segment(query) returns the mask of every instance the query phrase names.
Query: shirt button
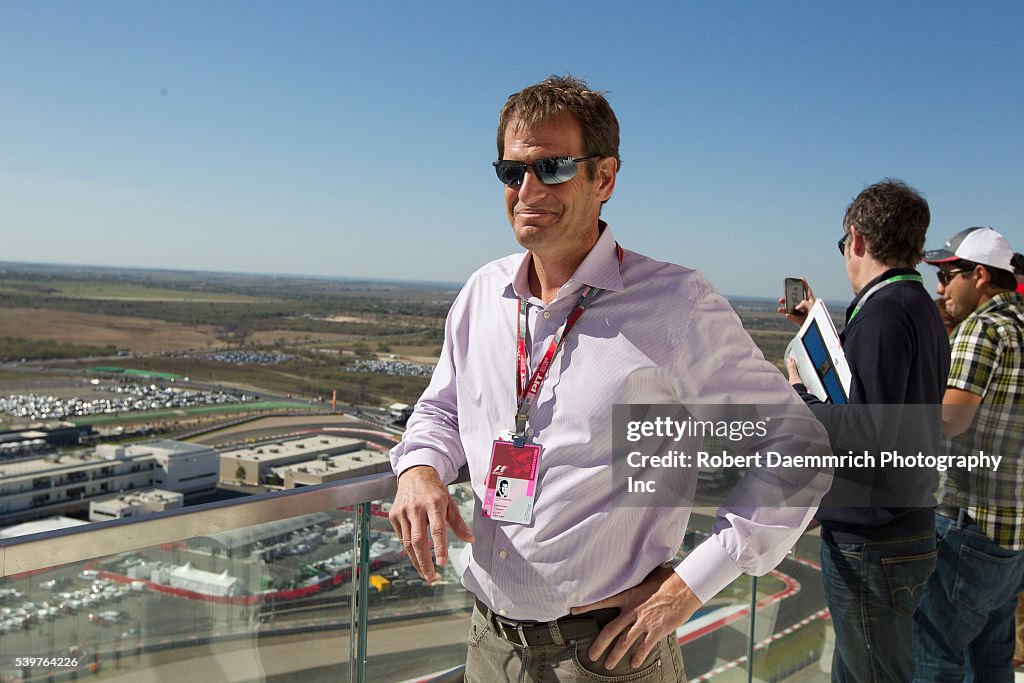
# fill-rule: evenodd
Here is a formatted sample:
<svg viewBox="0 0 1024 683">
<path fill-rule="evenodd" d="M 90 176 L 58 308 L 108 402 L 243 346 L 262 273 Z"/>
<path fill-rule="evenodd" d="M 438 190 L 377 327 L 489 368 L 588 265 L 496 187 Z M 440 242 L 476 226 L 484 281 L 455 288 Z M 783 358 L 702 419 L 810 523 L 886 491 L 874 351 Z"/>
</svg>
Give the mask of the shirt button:
<svg viewBox="0 0 1024 683">
<path fill-rule="evenodd" d="M 528 427 L 526 431 L 526 434 L 529 436 L 533 436 L 535 432 L 534 432 L 533 428 Z"/>
<path fill-rule="evenodd" d="M 551 313 L 549 312 L 551 311 L 544 311 L 543 313 L 543 317 L 546 319 L 550 318 Z"/>
<path fill-rule="evenodd" d="M 506 559 L 507 557 L 507 551 L 503 550 L 501 552 L 500 550 L 499 557 L 502 559 Z"/>
</svg>

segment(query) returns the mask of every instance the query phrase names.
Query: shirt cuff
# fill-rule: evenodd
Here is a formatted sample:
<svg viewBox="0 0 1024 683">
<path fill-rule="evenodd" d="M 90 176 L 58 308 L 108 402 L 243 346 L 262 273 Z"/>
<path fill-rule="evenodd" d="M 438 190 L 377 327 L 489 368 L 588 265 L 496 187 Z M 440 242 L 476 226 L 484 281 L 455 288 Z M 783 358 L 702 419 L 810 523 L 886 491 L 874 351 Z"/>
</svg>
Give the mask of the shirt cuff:
<svg viewBox="0 0 1024 683">
<path fill-rule="evenodd" d="M 711 536 L 691 551 L 675 569 L 676 574 L 685 582 L 703 605 L 743 573 L 721 545 L 715 536 Z"/>
<path fill-rule="evenodd" d="M 447 459 L 438 453 L 429 449 L 420 449 L 402 455 L 399 461 L 394 468 L 396 476 L 400 476 L 404 471 L 417 466 L 431 466 L 438 472 L 439 477 L 443 483 L 448 484 L 457 478 L 458 472 L 452 469 Z"/>
</svg>

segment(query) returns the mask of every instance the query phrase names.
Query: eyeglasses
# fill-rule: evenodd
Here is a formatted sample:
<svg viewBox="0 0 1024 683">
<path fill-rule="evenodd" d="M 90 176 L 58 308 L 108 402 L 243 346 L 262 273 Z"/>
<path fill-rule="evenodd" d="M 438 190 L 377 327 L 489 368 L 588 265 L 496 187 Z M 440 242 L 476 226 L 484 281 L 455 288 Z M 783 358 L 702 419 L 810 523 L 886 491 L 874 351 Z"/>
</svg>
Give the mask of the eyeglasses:
<svg viewBox="0 0 1024 683">
<path fill-rule="evenodd" d="M 971 272 L 974 268 L 960 268 L 962 269 L 938 270 L 936 275 L 939 282 L 943 287 L 947 286 L 954 278 L 958 274 Z"/>
<path fill-rule="evenodd" d="M 508 187 L 517 187 L 522 184 L 528 167 L 533 169 L 538 179 L 544 184 L 548 185 L 565 183 L 577 175 L 577 163 L 597 158 L 603 155 L 592 155 L 575 159 L 570 156 L 555 157 L 539 159 L 532 163 L 509 160 L 501 160 L 493 162 L 498 179 Z"/>
<path fill-rule="evenodd" d="M 847 240 L 849 236 L 849 233 L 844 232 L 843 236 L 839 239 L 838 244 L 838 248 L 841 255 L 845 255 L 845 247 Z"/>
</svg>

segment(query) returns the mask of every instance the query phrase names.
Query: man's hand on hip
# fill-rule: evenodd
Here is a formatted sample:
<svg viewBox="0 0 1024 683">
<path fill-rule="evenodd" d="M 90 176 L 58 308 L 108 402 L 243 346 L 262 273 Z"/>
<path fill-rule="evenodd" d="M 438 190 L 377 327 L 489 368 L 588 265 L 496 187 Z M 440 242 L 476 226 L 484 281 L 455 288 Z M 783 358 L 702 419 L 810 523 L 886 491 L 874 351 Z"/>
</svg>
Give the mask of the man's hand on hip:
<svg viewBox="0 0 1024 683">
<path fill-rule="evenodd" d="M 601 630 L 588 652 L 588 657 L 596 662 L 610 646 L 615 643 L 604 663 L 605 668 L 613 669 L 637 640 L 641 641 L 630 662 L 633 668 L 639 667 L 661 639 L 675 632 L 702 604 L 686 584 L 671 568 L 659 567 L 653 571 L 638 585 L 601 601 L 589 605 L 572 608 L 571 614 L 579 614 L 596 609 L 618 607 L 621 613 Z"/>
<path fill-rule="evenodd" d="M 436 575 L 430 552 L 431 539 L 438 566 L 443 566 L 447 560 L 447 541 L 446 526 L 451 528 L 454 534 L 463 541 L 472 542 L 473 537 L 470 529 L 459 513 L 458 507 L 433 467 L 417 466 L 407 470 L 399 477 L 397 491 L 388 517 L 414 567 L 423 579 L 429 582 L 435 579 Z"/>
</svg>

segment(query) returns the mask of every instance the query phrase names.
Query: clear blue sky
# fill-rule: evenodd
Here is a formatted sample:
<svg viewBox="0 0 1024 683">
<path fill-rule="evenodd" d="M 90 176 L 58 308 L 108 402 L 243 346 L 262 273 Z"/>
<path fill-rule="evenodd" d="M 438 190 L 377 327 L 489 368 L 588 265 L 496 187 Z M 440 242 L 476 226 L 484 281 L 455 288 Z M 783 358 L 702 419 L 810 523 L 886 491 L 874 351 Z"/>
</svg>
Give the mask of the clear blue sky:
<svg viewBox="0 0 1024 683">
<path fill-rule="evenodd" d="M 1024 112 L 1023 3 L 1015 2 L 842 3 L 838 2 L 514 2 L 65 2 L 10 0 L 0 3 L 0 260 L 459 281 L 485 262 L 518 250 L 503 213 L 502 190 L 491 169 L 498 110 L 508 94 L 551 73 L 571 72 L 606 90 L 622 126 L 623 169 L 605 214 L 623 247 L 700 269 L 727 295 L 777 295 L 785 275 L 805 274 L 824 298 L 843 306 L 851 295 L 835 245 L 844 208 L 862 187 L 886 176 L 900 177 L 923 191 L 933 207 L 929 247 L 970 225 L 988 224 L 1004 232 L 1018 251 L 1024 246 Z"/>
</svg>

